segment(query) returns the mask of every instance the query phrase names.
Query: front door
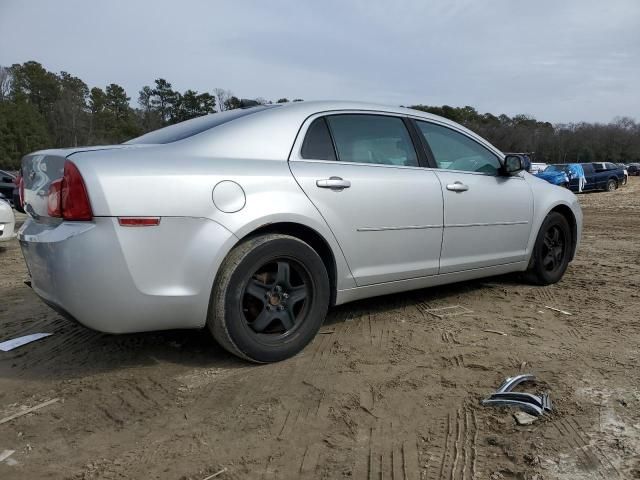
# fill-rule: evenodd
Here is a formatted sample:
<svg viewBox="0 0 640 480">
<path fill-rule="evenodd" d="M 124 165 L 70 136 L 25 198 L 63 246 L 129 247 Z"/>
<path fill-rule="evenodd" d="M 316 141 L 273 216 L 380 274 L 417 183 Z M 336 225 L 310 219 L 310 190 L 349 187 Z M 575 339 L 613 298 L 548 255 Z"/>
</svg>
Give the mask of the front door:
<svg viewBox="0 0 640 480">
<path fill-rule="evenodd" d="M 345 113 L 320 117 L 310 120 L 299 149 L 292 154 L 290 168 L 298 183 L 325 219 L 340 244 L 356 282 L 360 286 L 438 274 L 442 238 L 443 207 L 440 183 L 434 171 L 419 167 L 415 149 L 402 117 L 386 115 Z"/>
<path fill-rule="evenodd" d="M 533 211 L 533 201 L 531 189 L 522 176 L 500 176 L 500 161 L 497 155 L 468 135 L 445 126 L 429 122 L 417 121 L 418 130 L 426 141 L 436 167 L 435 171 L 441 182 L 444 202 L 444 229 L 440 268 L 440 273 L 449 273 L 522 261 L 526 259 L 526 250 L 530 234 Z"/>
</svg>

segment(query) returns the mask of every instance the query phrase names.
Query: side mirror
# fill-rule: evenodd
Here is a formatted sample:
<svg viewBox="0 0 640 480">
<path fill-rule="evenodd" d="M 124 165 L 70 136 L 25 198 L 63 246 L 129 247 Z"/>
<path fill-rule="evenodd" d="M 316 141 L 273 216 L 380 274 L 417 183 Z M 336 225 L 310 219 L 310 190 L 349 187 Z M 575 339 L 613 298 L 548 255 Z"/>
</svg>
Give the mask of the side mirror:
<svg viewBox="0 0 640 480">
<path fill-rule="evenodd" d="M 525 169 L 524 161 L 521 156 L 515 155 L 507 155 L 504 160 L 503 167 L 503 171 L 505 175 L 513 175 Z"/>
</svg>

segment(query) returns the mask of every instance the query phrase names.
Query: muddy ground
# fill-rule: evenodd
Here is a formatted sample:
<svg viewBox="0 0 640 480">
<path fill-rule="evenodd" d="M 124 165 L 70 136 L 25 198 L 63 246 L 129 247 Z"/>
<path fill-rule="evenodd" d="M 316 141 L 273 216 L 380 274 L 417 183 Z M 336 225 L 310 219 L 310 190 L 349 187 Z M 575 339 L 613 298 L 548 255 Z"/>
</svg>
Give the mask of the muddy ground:
<svg viewBox="0 0 640 480">
<path fill-rule="evenodd" d="M 184 331 L 117 336 L 99 334 L 66 321 L 42 304 L 23 282 L 27 273 L 16 241 L 0 249 L 0 341 L 31 332 L 51 332 L 55 335 L 8 353 L 0 352 L 0 418 L 50 399 L 60 400 L 35 412 L 0 425 L 0 451 L 16 450 L 0 464 L 0 479 L 201 479 L 225 469 L 216 479 L 354 478 L 359 479 L 640 479 L 640 316 L 640 178 L 632 178 L 629 185 L 615 192 L 580 195 L 585 215 L 584 243 L 561 283 L 543 288 L 520 284 L 517 277 L 507 276 L 367 300 L 333 309 L 319 336 L 301 355 L 276 365 L 256 366 L 239 361 L 216 346 L 205 331 Z M 551 392 L 555 413 L 526 427 L 516 426 L 511 410 L 483 408 L 478 402 L 507 376 L 523 371 L 536 373 L 540 382 L 525 389 Z M 428 309 L 459 305 L 473 312 L 438 319 Z M 571 316 L 548 310 L 545 305 L 568 311 Z"/>
</svg>

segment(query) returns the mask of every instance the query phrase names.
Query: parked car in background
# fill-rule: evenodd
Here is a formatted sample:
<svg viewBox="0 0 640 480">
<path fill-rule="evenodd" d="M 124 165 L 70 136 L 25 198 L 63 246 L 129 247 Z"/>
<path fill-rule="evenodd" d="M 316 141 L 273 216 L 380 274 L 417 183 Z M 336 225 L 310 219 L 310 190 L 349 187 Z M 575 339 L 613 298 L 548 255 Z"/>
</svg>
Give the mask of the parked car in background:
<svg viewBox="0 0 640 480">
<path fill-rule="evenodd" d="M 535 176 L 544 180 L 552 184 L 568 188 L 570 183 L 568 174 L 564 165 L 548 165 L 546 169 L 535 174 Z"/>
<path fill-rule="evenodd" d="M 628 165 L 627 170 L 629 175 L 632 176 L 639 176 L 640 174 L 640 163 L 632 163 Z"/>
<path fill-rule="evenodd" d="M 545 170 L 548 166 L 548 163 L 532 162 L 531 167 L 530 173 L 535 174 Z"/>
<path fill-rule="evenodd" d="M 220 345 L 237 356 L 256 362 L 272 362 L 294 356 L 314 338 L 325 318 L 328 307 L 364 298 L 518 271 L 535 284 L 547 285 L 560 281 L 580 242 L 582 211 L 575 195 L 524 172 L 521 157 L 505 155 L 478 135 L 447 119 L 414 110 L 349 102 L 297 102 L 234 110 L 203 116 L 154 131 L 121 145 L 47 150 L 25 156 L 22 161 L 26 220 L 18 237 L 35 291 L 48 305 L 94 329 L 114 333 L 207 326 Z M 181 192 L 179 202 L 162 187 L 170 177 L 172 190 Z"/>
<path fill-rule="evenodd" d="M 14 202 L 14 194 L 17 190 L 16 175 L 10 172 L 4 170 L 0 170 L 0 192 L 9 203 L 13 206 Z"/>
<path fill-rule="evenodd" d="M 586 184 L 584 190 L 600 190 L 613 191 L 623 184 L 624 178 L 624 173 L 623 169 L 612 163 L 608 162 L 598 162 L 594 163 L 582 163 L 586 178 Z"/>
<path fill-rule="evenodd" d="M 622 163 L 617 163 L 613 164 L 616 165 L 621 168 L 622 168 L 625 176 L 624 178 L 623 185 L 626 185 L 628 181 L 628 167 L 626 164 Z"/>
<path fill-rule="evenodd" d="M 15 218 L 13 210 L 7 198 L 0 192 L 0 242 L 5 242 L 15 237 Z"/>
</svg>

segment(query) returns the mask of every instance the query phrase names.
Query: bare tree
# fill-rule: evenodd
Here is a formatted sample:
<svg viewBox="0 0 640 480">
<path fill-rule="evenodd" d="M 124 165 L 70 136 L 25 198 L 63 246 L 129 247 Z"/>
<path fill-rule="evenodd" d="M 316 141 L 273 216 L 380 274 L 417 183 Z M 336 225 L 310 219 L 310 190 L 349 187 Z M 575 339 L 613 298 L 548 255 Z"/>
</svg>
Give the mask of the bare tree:
<svg viewBox="0 0 640 480">
<path fill-rule="evenodd" d="M 10 68 L 6 67 L 0 65 L 0 101 L 4 101 L 9 99 L 10 89 L 11 91 L 12 76 Z"/>
<path fill-rule="evenodd" d="M 233 95 L 232 91 L 221 88 L 215 88 L 213 91 L 219 111 L 223 111 L 228 109 L 227 107 L 228 101 Z"/>
</svg>

